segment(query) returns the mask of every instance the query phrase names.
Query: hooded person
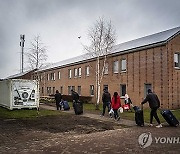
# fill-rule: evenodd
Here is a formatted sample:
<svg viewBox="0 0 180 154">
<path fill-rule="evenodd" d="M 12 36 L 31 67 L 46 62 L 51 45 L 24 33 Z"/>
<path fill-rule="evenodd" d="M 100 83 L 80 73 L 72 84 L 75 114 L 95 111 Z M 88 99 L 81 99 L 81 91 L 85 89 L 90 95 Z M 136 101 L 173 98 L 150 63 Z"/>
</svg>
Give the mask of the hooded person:
<svg viewBox="0 0 180 154">
<path fill-rule="evenodd" d="M 108 108 L 108 112 L 109 112 L 111 108 L 110 109 L 111 101 L 111 96 L 106 87 L 104 90 L 104 92 L 102 96 L 103 108 L 102 116 L 104 116 L 106 108 L 107 107 Z"/>
<path fill-rule="evenodd" d="M 159 119 L 157 114 L 157 110 L 160 106 L 160 102 L 158 96 L 154 93 L 150 90 L 152 89 L 148 89 L 148 93 L 146 97 L 141 103 L 142 104 L 146 104 L 144 103 L 149 102 L 149 107 L 151 108 L 150 117 L 150 126 L 153 126 L 152 121 L 153 121 L 153 117 L 155 118 L 158 124 L 156 127 L 159 128 L 163 127 L 162 126 Z"/>
</svg>

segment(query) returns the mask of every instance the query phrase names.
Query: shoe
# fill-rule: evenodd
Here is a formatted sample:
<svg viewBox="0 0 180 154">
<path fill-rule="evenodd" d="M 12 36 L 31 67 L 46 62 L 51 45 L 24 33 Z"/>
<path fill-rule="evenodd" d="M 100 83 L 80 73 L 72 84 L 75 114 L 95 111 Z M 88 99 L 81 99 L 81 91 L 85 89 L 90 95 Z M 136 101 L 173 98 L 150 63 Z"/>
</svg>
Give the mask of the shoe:
<svg viewBox="0 0 180 154">
<path fill-rule="evenodd" d="M 117 119 L 118 122 L 120 119 L 120 115 Z"/>
<path fill-rule="evenodd" d="M 100 117 L 104 117 L 104 115 L 100 115 Z"/>
<path fill-rule="evenodd" d="M 162 128 L 162 124 L 160 124 L 155 127 L 157 128 Z"/>
<path fill-rule="evenodd" d="M 150 127 L 153 127 L 153 124 L 149 124 Z"/>
</svg>

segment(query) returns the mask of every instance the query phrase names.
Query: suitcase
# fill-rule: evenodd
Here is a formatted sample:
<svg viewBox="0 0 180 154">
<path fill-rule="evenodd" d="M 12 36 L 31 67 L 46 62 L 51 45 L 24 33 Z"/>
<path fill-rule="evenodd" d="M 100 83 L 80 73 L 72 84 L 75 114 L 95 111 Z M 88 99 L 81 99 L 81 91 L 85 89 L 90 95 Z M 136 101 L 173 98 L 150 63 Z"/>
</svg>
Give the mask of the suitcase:
<svg viewBox="0 0 180 154">
<path fill-rule="evenodd" d="M 126 105 L 123 105 L 124 110 L 129 110 L 130 109 L 130 105 L 128 104 L 124 104 Z"/>
<path fill-rule="evenodd" d="M 70 108 L 70 107 L 67 101 L 63 101 L 62 104 L 63 109 L 65 110 L 69 110 Z"/>
<path fill-rule="evenodd" d="M 176 118 L 172 113 L 170 110 L 163 110 L 162 109 L 161 114 L 169 125 L 171 126 L 175 126 L 175 127 L 179 125 L 179 122 Z"/>
<path fill-rule="evenodd" d="M 133 108 L 135 111 L 135 121 L 137 125 L 143 127 L 144 126 L 144 122 L 143 109 L 142 109 L 137 106 L 133 106 Z"/>
<path fill-rule="evenodd" d="M 75 114 L 78 115 L 83 113 L 83 104 L 82 103 L 78 101 L 79 102 L 74 102 L 73 106 L 74 108 Z"/>
</svg>

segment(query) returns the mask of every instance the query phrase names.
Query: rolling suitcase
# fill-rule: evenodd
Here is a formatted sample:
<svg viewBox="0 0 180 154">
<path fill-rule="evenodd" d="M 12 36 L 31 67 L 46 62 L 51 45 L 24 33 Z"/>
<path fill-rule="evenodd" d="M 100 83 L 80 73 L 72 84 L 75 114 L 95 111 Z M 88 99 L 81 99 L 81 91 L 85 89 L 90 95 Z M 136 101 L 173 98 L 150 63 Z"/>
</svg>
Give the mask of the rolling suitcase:
<svg viewBox="0 0 180 154">
<path fill-rule="evenodd" d="M 133 106 L 133 108 L 135 112 L 135 121 L 137 125 L 142 127 L 143 125 L 144 127 L 144 121 L 143 110 L 143 106 L 142 109 L 137 106 Z"/>
<path fill-rule="evenodd" d="M 83 113 L 83 105 L 79 100 L 78 102 L 74 102 L 73 106 L 74 108 L 75 114 L 78 115 Z"/>
<path fill-rule="evenodd" d="M 163 110 L 162 109 L 161 114 L 169 125 L 171 126 L 175 126 L 175 127 L 179 125 L 179 122 L 176 118 L 172 113 L 170 110 Z"/>
</svg>

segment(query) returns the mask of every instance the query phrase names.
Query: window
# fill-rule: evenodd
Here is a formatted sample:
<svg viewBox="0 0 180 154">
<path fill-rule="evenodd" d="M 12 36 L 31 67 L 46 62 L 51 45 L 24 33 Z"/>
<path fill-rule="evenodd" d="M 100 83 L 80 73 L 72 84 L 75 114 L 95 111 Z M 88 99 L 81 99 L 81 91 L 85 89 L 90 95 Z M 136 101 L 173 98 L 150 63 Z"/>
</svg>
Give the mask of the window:
<svg viewBox="0 0 180 154">
<path fill-rule="evenodd" d="M 175 53 L 174 56 L 174 65 L 176 68 L 180 68 L 180 53 Z"/>
<path fill-rule="evenodd" d="M 47 87 L 47 94 L 51 94 L 51 87 Z"/>
<path fill-rule="evenodd" d="M 85 72 L 86 76 L 89 76 L 89 66 L 86 66 L 85 68 Z"/>
<path fill-rule="evenodd" d="M 44 92 L 44 88 L 42 86 L 42 95 Z"/>
<path fill-rule="evenodd" d="M 94 85 L 90 85 L 90 95 L 93 96 L 94 96 Z"/>
<path fill-rule="evenodd" d="M 49 81 L 49 74 L 47 74 L 47 81 Z"/>
<path fill-rule="evenodd" d="M 55 87 L 53 87 L 53 94 L 55 94 Z"/>
<path fill-rule="evenodd" d="M 50 79 L 53 80 L 55 80 L 55 73 L 51 73 L 50 75 Z"/>
<path fill-rule="evenodd" d="M 152 91 L 152 85 L 151 84 L 147 84 L 145 83 L 144 96 L 145 98 L 148 93 L 148 89 L 151 89 Z"/>
<path fill-rule="evenodd" d="M 108 91 L 108 85 L 103 85 L 103 89 L 107 89 Z"/>
<path fill-rule="evenodd" d="M 118 61 L 114 61 L 113 70 L 114 73 L 118 73 L 119 68 L 118 63 Z"/>
<path fill-rule="evenodd" d="M 74 90 L 75 92 L 75 86 L 68 86 L 68 95 L 71 95 L 71 90 Z"/>
<path fill-rule="evenodd" d="M 108 74 L 108 63 L 105 64 L 104 74 Z"/>
<path fill-rule="evenodd" d="M 127 85 L 123 84 L 121 85 L 120 86 L 120 96 L 125 96 L 126 92 L 126 86 Z"/>
<path fill-rule="evenodd" d="M 70 80 L 72 76 L 72 70 L 70 68 L 68 71 L 68 76 Z"/>
<path fill-rule="evenodd" d="M 63 94 L 63 86 L 61 86 L 60 89 L 60 93 Z"/>
<path fill-rule="evenodd" d="M 77 77 L 78 76 L 78 72 L 77 68 L 74 68 L 74 77 Z"/>
<path fill-rule="evenodd" d="M 61 72 L 59 70 L 58 75 L 58 79 L 61 79 Z"/>
<path fill-rule="evenodd" d="M 81 95 L 81 86 L 78 86 L 78 94 Z"/>
<path fill-rule="evenodd" d="M 68 86 L 68 95 L 71 95 L 71 88 L 72 90 L 71 86 Z"/>
<path fill-rule="evenodd" d="M 81 77 L 81 68 L 82 67 L 78 68 L 78 76 Z"/>
<path fill-rule="evenodd" d="M 122 59 L 121 62 L 121 71 L 126 71 L 126 59 Z"/>
</svg>

